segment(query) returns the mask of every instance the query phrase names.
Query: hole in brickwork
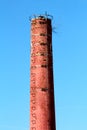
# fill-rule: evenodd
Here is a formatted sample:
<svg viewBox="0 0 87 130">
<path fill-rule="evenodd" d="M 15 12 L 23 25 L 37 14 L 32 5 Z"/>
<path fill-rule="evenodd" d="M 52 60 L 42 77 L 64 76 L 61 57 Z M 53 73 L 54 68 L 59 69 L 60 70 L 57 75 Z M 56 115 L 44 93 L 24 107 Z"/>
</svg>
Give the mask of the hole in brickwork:
<svg viewBox="0 0 87 130">
<path fill-rule="evenodd" d="M 40 33 L 40 36 L 46 36 L 46 34 L 42 33 Z"/>
<path fill-rule="evenodd" d="M 32 69 L 36 68 L 36 66 L 31 66 L 31 70 Z"/>
<path fill-rule="evenodd" d="M 42 60 L 45 61 L 46 61 L 46 59 Z"/>
<path fill-rule="evenodd" d="M 45 91 L 44 92 L 48 91 L 48 88 L 41 88 L 41 91 Z"/>
<path fill-rule="evenodd" d="M 32 61 L 30 62 L 35 63 L 35 60 L 33 59 L 30 60 Z"/>
<path fill-rule="evenodd" d="M 46 22 L 41 22 L 41 21 L 38 23 L 42 24 L 46 24 Z"/>
<path fill-rule="evenodd" d="M 47 43 L 40 43 L 40 45 L 47 45 Z"/>
<path fill-rule="evenodd" d="M 47 65 L 41 65 L 41 67 L 47 68 L 49 66 Z"/>
<path fill-rule="evenodd" d="M 49 56 L 53 53 L 48 53 L 40 52 L 36 52 L 38 53 L 33 53 L 32 52 L 31 57 L 34 56 Z"/>
</svg>

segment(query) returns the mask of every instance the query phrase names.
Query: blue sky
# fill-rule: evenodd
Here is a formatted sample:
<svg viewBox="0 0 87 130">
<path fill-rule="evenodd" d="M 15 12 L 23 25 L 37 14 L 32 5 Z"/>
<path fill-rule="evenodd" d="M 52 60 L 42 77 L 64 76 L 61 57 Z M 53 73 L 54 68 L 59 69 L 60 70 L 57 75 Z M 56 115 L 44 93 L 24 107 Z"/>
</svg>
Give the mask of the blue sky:
<svg viewBox="0 0 87 130">
<path fill-rule="evenodd" d="M 43 0 L 45 1 L 39 0 L 17 0 L 13 1 L 9 0 L 0 0 L 0 130 L 29 130 L 29 76 L 30 70 L 29 72 L 30 64 L 30 29 L 29 16 L 32 16 L 34 14 L 42 14 L 46 11 L 54 16 L 53 22 L 53 26 L 55 33 L 53 31 L 53 46 L 54 68 L 54 72 L 55 94 L 55 98 L 56 120 L 56 124 L 57 130 L 78 130 L 76 129 L 83 130 L 87 130 L 87 1 L 85 0 Z"/>
</svg>

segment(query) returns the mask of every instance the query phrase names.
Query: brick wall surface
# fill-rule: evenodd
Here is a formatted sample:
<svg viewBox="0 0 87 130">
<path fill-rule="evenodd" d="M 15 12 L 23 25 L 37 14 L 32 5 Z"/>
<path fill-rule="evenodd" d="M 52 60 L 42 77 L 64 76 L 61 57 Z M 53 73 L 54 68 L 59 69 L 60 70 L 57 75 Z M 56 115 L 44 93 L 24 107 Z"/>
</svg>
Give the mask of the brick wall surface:
<svg viewBox="0 0 87 130">
<path fill-rule="evenodd" d="M 43 17 L 39 17 L 37 18 L 32 20 L 31 23 L 31 66 L 30 83 L 30 130 L 55 130 L 55 118 L 54 101 L 54 91 L 53 76 L 53 72 L 52 55 L 52 33 L 51 20 Z"/>
</svg>

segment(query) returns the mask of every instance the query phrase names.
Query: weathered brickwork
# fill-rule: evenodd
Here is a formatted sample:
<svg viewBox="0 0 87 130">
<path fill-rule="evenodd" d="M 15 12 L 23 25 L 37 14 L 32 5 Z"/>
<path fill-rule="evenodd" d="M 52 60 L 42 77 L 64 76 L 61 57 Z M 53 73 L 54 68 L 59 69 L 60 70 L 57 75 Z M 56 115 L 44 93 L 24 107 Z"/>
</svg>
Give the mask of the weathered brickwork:
<svg viewBox="0 0 87 130">
<path fill-rule="evenodd" d="M 30 130 L 55 130 L 55 118 L 54 101 L 54 92 L 53 75 L 53 71 L 52 54 L 52 34 L 51 19 L 43 17 L 39 17 L 35 19 L 32 19 L 31 24 L 31 66 L 30 83 Z"/>
</svg>

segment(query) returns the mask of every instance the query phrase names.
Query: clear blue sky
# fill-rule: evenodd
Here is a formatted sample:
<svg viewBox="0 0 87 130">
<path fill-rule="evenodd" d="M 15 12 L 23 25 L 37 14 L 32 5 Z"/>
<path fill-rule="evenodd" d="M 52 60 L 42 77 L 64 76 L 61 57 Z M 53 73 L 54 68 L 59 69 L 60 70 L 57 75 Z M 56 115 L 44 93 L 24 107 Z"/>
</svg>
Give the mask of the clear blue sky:
<svg viewBox="0 0 87 130">
<path fill-rule="evenodd" d="M 87 1 L 85 0 L 26 0 L 14 0 L 16 1 L 8 0 L 0 0 L 0 130 L 29 130 L 29 78 L 30 56 L 30 29 L 29 16 L 32 16 L 34 14 L 43 14 L 46 10 L 50 14 L 52 14 L 54 18 L 53 23 L 53 27 L 55 27 L 56 34 L 53 31 L 53 40 L 54 72 L 55 92 L 55 96 L 56 122 L 57 130 L 87 130 Z"/>
</svg>

